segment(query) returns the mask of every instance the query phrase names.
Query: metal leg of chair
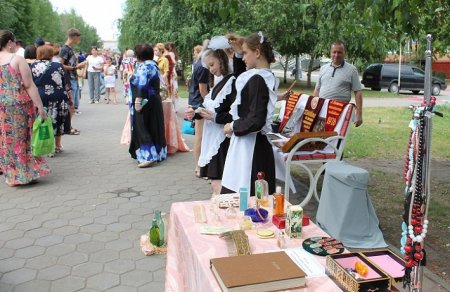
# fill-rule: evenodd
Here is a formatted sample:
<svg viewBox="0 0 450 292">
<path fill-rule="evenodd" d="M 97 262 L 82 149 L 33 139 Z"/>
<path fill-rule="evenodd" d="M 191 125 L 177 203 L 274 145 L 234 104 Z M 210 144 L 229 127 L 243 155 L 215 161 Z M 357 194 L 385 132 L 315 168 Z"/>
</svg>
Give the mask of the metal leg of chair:
<svg viewBox="0 0 450 292">
<path fill-rule="evenodd" d="M 312 172 L 309 168 L 302 164 L 298 164 L 302 167 L 303 167 L 308 174 L 309 178 L 309 183 L 310 181 L 308 192 L 305 198 L 299 205 L 302 207 L 303 207 L 308 204 L 310 200 L 313 195 L 314 191 L 313 192 L 314 182 L 314 176 Z"/>
<path fill-rule="evenodd" d="M 285 200 L 289 202 L 290 189 L 289 185 L 292 180 L 290 173 L 290 163 L 286 162 L 285 169 L 285 187 L 284 192 Z"/>
<path fill-rule="evenodd" d="M 290 169 L 291 164 L 290 163 L 286 163 L 285 170 L 285 186 L 284 195 L 286 200 L 289 201 L 289 195 L 292 190 L 293 195 L 294 194 L 296 193 L 296 190 L 294 182 L 291 176 Z"/>
<path fill-rule="evenodd" d="M 292 178 L 293 177 L 290 177 L 289 186 L 289 187 L 292 192 L 292 193 L 296 193 L 296 190 L 294 182 Z"/>
<path fill-rule="evenodd" d="M 314 184 L 313 186 L 314 196 L 317 202 L 321 201 L 320 200 L 319 195 L 318 197 L 317 186 L 318 180 L 319 180 L 321 175 L 325 169 L 326 167 L 326 163 L 324 163 L 317 171 L 314 177 Z"/>
</svg>

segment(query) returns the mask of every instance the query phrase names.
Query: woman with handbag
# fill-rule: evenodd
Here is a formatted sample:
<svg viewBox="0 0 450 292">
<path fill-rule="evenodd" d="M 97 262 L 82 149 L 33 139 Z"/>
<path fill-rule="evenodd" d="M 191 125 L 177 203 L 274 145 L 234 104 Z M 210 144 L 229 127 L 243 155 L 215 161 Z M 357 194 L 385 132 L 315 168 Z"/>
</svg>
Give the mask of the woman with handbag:
<svg viewBox="0 0 450 292">
<path fill-rule="evenodd" d="M 5 175 L 6 183 L 10 186 L 29 184 L 39 178 L 49 174 L 50 170 L 46 163 L 44 158 L 32 156 L 31 141 L 31 135 L 33 122 L 36 116 L 36 107 L 42 119 L 47 119 L 47 114 L 43 107 L 42 102 L 37 89 L 32 79 L 29 66 L 23 57 L 15 55 L 16 48 L 14 35 L 11 31 L 5 30 L 0 30 L 0 85 L 2 89 L 0 93 L 0 171 Z"/>
<path fill-rule="evenodd" d="M 47 114 L 52 120 L 55 139 L 55 153 L 59 153 L 63 151 L 62 140 L 62 135 L 70 132 L 69 100 L 64 83 L 65 74 L 66 74 L 61 63 L 51 61 L 54 54 L 52 46 L 48 45 L 37 47 L 37 59 L 31 66 L 33 80 L 37 87 L 44 106 L 47 110 Z M 54 156 L 54 154 L 50 154 L 50 158 Z"/>
</svg>

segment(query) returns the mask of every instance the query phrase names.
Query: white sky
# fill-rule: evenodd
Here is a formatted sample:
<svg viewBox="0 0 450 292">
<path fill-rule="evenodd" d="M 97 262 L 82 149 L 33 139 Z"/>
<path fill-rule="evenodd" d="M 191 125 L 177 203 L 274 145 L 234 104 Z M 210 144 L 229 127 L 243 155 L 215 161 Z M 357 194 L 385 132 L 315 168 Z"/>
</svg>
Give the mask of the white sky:
<svg viewBox="0 0 450 292">
<path fill-rule="evenodd" d="M 65 11 L 69 11 L 73 7 L 77 14 L 83 18 L 86 23 L 96 28 L 98 34 L 102 40 L 117 40 L 118 35 L 117 26 L 115 22 L 118 19 L 122 17 L 123 7 L 126 1 L 127 0 L 109 0 L 105 1 L 95 0 L 49 0 L 57 12 L 61 13 Z"/>
</svg>

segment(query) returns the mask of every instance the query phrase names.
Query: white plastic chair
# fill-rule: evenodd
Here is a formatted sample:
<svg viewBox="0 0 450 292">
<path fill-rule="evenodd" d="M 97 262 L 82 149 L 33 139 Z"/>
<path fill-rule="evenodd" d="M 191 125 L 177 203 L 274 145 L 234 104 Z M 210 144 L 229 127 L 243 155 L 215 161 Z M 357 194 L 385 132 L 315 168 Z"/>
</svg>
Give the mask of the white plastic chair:
<svg viewBox="0 0 450 292">
<path fill-rule="evenodd" d="M 307 195 L 299 205 L 303 207 L 308 203 L 313 195 L 318 202 L 319 196 L 317 190 L 318 181 L 328 162 L 333 161 L 341 161 L 353 115 L 354 104 L 348 103 L 344 108 L 335 126 L 334 131 L 328 132 L 309 133 L 309 137 L 300 140 L 292 147 L 290 151 L 285 153 L 279 148 L 275 151 L 275 158 L 277 166 L 277 178 L 283 177 L 282 168 L 284 165 L 284 173 L 285 188 L 284 192 L 286 200 L 289 200 L 290 188 L 295 194 L 296 192 L 291 175 L 291 165 L 298 165 L 304 169 L 308 175 L 309 179 L 309 189 Z M 298 101 L 297 106 L 300 111 L 304 111 L 305 101 L 310 96 L 302 95 Z M 325 146 L 320 149 L 314 150 L 302 150 L 299 148 L 311 146 L 311 143 L 320 144 Z M 329 99 L 325 100 L 322 109 L 318 115 L 326 118 Z M 318 169 L 314 171 L 311 166 L 320 164 Z M 295 122 L 301 124 L 303 115 Z M 327 135 L 330 137 L 325 137 Z"/>
</svg>

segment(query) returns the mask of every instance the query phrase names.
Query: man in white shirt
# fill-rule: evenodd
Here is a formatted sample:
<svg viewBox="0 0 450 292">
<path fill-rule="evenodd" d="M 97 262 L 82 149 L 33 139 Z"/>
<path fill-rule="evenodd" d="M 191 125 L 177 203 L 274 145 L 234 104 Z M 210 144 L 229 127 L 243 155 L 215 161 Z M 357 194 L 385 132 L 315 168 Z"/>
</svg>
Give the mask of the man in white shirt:
<svg viewBox="0 0 450 292">
<path fill-rule="evenodd" d="M 23 42 L 20 40 L 16 40 L 16 52 L 15 54 L 20 56 L 23 57 L 24 57 L 25 48 L 24 50 L 23 46 Z"/>
<path fill-rule="evenodd" d="M 361 84 L 357 70 L 352 64 L 345 62 L 346 49 L 344 43 L 340 41 L 337 41 L 332 44 L 330 52 L 332 61 L 330 64 L 326 64 L 321 67 L 318 80 L 313 95 L 329 99 L 339 100 L 347 102 L 350 102 L 352 90 L 355 95 L 356 110 L 355 123 L 356 128 L 363 123 L 362 114 L 363 99 L 361 91 Z"/>
</svg>

